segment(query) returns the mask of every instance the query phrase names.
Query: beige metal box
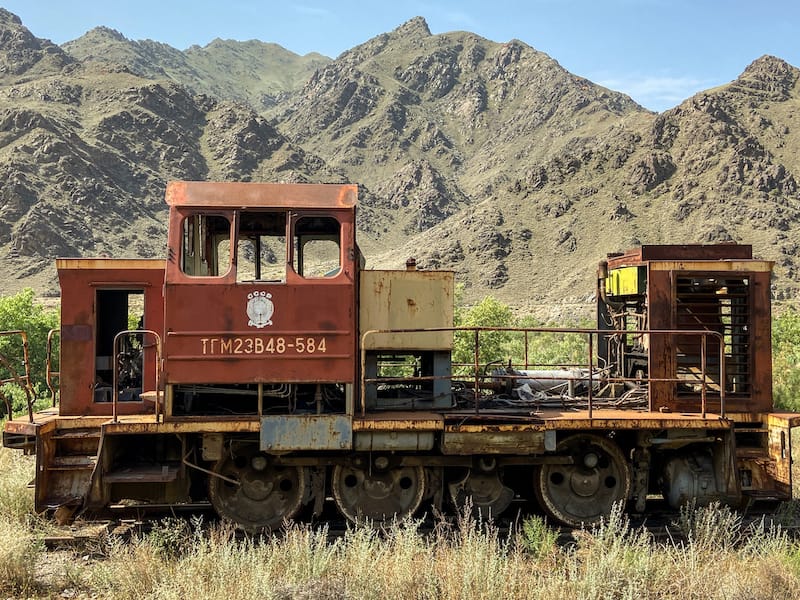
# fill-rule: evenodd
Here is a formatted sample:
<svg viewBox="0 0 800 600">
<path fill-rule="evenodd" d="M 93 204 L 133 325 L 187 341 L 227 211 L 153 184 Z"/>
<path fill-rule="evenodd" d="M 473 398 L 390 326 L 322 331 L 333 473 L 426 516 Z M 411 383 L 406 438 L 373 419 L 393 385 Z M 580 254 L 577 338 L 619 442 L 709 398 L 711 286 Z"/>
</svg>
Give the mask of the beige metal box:
<svg viewBox="0 0 800 600">
<path fill-rule="evenodd" d="M 360 287 L 360 334 L 367 350 L 452 350 L 453 336 L 451 331 L 440 332 L 392 333 L 369 334 L 364 340 L 363 334 L 370 330 L 397 330 L 453 327 L 453 317 L 454 272 L 449 271 L 424 271 L 408 270 L 402 271 L 366 270 L 361 272 Z"/>
</svg>

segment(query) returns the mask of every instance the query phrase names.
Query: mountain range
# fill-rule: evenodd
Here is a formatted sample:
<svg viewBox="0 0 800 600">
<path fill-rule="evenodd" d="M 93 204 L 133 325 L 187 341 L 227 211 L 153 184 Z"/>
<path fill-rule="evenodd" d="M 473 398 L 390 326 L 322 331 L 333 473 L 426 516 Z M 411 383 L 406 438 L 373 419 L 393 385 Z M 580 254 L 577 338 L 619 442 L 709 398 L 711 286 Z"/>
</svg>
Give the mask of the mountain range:
<svg viewBox="0 0 800 600">
<path fill-rule="evenodd" d="M 795 174 L 800 173 L 800 70 L 775 56 L 755 57 L 734 82 L 698 94 L 657 115 L 626 96 L 568 72 L 552 58 L 521 41 L 493 42 L 466 31 L 433 35 L 419 16 L 332 59 L 316 54 L 299 56 L 271 43 L 218 40 L 182 51 L 156 41 L 133 41 L 103 26 L 61 46 L 35 36 L 12 14 L 0 8 L 0 273 L 0 294 L 30 286 L 46 297 L 59 294 L 52 261 L 57 256 L 164 256 L 166 212 L 162 194 L 171 179 L 359 183 L 359 240 L 369 268 L 401 268 L 412 255 L 420 268 L 454 269 L 468 304 L 489 295 L 544 320 L 588 314 L 597 263 L 608 253 L 643 244 L 736 242 L 752 244 L 756 256 L 777 262 L 772 294 L 779 303 L 791 303 L 800 288 L 800 198 Z"/>
</svg>

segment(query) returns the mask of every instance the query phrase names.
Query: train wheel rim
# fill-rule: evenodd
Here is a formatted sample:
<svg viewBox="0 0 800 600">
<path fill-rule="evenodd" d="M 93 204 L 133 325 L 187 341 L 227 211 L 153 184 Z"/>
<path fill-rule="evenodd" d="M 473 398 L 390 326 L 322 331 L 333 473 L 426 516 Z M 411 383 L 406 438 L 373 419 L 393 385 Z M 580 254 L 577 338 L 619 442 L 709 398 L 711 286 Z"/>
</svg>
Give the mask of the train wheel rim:
<svg viewBox="0 0 800 600">
<path fill-rule="evenodd" d="M 484 520 L 496 518 L 508 508 L 513 500 L 514 494 L 512 489 L 504 485 L 499 472 L 483 473 L 469 469 L 461 480 L 450 483 L 449 488 L 451 500 L 460 514 L 466 506 L 471 506 L 473 515 Z"/>
<path fill-rule="evenodd" d="M 380 470 L 374 469 L 370 470 L 352 466 L 338 465 L 332 471 L 332 489 L 336 504 L 341 513 L 351 521 L 356 522 L 366 520 L 376 523 L 381 523 L 396 519 L 400 520 L 410 516 L 419 508 L 425 492 L 425 472 L 421 466 L 409 467 L 397 467 Z"/>
<path fill-rule="evenodd" d="M 631 479 L 630 467 L 624 455 L 617 445 L 606 439 L 595 435 L 579 434 L 567 438 L 557 445 L 557 453 L 574 458 L 574 464 L 546 464 L 537 469 L 534 476 L 535 491 L 542 508 L 554 519 L 569 526 L 578 526 L 595 523 L 609 515 L 615 503 L 627 500 L 630 491 Z"/>
<path fill-rule="evenodd" d="M 309 488 L 310 474 L 307 468 L 296 466 L 281 467 L 269 465 L 267 458 L 258 452 L 246 452 L 233 456 L 226 454 L 213 466 L 213 472 L 218 476 L 210 475 L 209 494 L 211 503 L 220 516 L 234 522 L 242 529 L 252 532 L 271 530 L 281 526 L 285 519 L 290 519 L 297 514 L 303 503 Z"/>
</svg>

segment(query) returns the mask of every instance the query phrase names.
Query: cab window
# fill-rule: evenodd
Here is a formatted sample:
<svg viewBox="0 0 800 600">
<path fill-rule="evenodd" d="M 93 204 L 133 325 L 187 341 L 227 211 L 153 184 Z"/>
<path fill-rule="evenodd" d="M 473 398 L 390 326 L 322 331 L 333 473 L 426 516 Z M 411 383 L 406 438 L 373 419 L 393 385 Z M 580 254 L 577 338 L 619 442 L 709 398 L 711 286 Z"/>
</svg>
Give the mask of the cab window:
<svg viewBox="0 0 800 600">
<path fill-rule="evenodd" d="M 286 227 L 287 219 L 286 212 L 254 211 L 240 213 L 237 246 L 237 282 L 255 281 L 286 282 Z"/>
<path fill-rule="evenodd" d="M 183 220 L 182 231 L 181 269 L 185 275 L 201 277 L 208 276 L 212 277 L 225 275 L 229 270 L 231 262 L 230 221 L 226 217 L 217 215 L 189 215 Z"/>
<path fill-rule="evenodd" d="M 340 250 L 341 232 L 341 225 L 335 218 L 320 216 L 298 218 L 294 226 L 293 263 L 294 270 L 302 277 L 311 278 L 334 277 L 341 271 L 341 254 Z"/>
</svg>

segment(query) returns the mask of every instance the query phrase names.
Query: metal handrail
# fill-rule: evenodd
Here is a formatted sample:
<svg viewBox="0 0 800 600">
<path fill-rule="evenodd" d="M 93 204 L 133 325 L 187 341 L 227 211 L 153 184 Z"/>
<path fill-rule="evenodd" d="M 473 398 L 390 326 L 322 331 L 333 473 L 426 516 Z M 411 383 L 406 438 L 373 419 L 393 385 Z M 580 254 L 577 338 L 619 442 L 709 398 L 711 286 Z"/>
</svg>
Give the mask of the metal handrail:
<svg viewBox="0 0 800 600">
<path fill-rule="evenodd" d="M 120 352 L 119 341 L 125 337 L 132 335 L 152 335 L 155 339 L 155 345 L 156 359 L 155 363 L 156 387 L 155 414 L 156 423 L 159 420 L 161 387 L 162 343 L 161 337 L 156 331 L 147 329 L 137 329 L 133 330 L 122 330 L 116 334 L 113 341 L 112 412 L 112 422 L 118 422 L 118 405 L 119 391 L 118 387 L 119 365 L 119 356 Z M 143 364 L 144 362 L 144 350 L 146 346 L 143 344 Z"/>
<path fill-rule="evenodd" d="M 652 330 L 612 330 L 604 329 L 535 327 L 531 328 L 501 327 L 443 327 L 437 328 L 403 329 L 375 329 L 364 332 L 361 337 L 361 380 L 360 401 L 362 417 L 366 414 L 366 384 L 392 381 L 399 378 L 369 378 L 365 376 L 366 370 L 367 338 L 382 334 L 410 334 L 432 332 L 474 332 L 475 339 L 473 364 L 475 381 L 475 413 L 479 414 L 480 384 L 479 339 L 480 332 L 525 332 L 525 361 L 528 366 L 528 333 L 551 333 L 586 334 L 589 359 L 587 363 L 589 380 L 588 393 L 588 417 L 593 418 L 594 406 L 592 384 L 594 356 L 594 336 L 643 335 L 670 335 L 699 336 L 701 341 L 701 415 L 704 419 L 707 414 L 707 341 L 709 336 L 716 338 L 719 343 L 720 384 L 719 388 L 720 408 L 720 417 L 725 418 L 726 394 L 724 376 L 726 372 L 725 361 L 724 336 L 720 332 L 707 330 L 666 329 Z M 679 383 L 685 380 L 679 377 L 663 378 L 654 378 L 647 376 L 646 382 L 672 382 Z M 608 380 L 621 381 L 635 381 L 637 378 L 617 377 Z M 425 377 L 421 379 L 452 378 L 452 374 L 448 376 Z M 410 379 L 421 380 L 415 377 Z"/>
<path fill-rule="evenodd" d="M 52 371 L 52 340 L 57 335 L 60 341 L 60 329 L 51 329 L 48 333 L 46 351 L 47 349 L 46 360 L 46 383 L 51 393 L 52 407 L 55 407 L 57 403 L 57 390 L 53 382 L 53 378 L 58 378 L 60 387 L 60 363 L 59 366 L 59 371 Z"/>
<path fill-rule="evenodd" d="M 24 375 L 20 376 L 17 371 L 5 355 L 0 354 L 0 364 L 6 368 L 11 376 L 10 378 L 0 379 L 0 385 L 7 383 L 15 383 L 23 389 L 26 395 L 29 422 L 33 423 L 33 403 L 35 399 L 35 395 L 32 388 L 30 372 L 29 347 L 28 337 L 26 332 L 21 330 L 0 331 L 0 337 L 7 337 L 19 335 L 22 341 L 23 363 L 25 371 Z M 12 406 L 10 401 L 3 393 L 3 399 L 6 405 L 9 420 L 13 420 Z"/>
</svg>

